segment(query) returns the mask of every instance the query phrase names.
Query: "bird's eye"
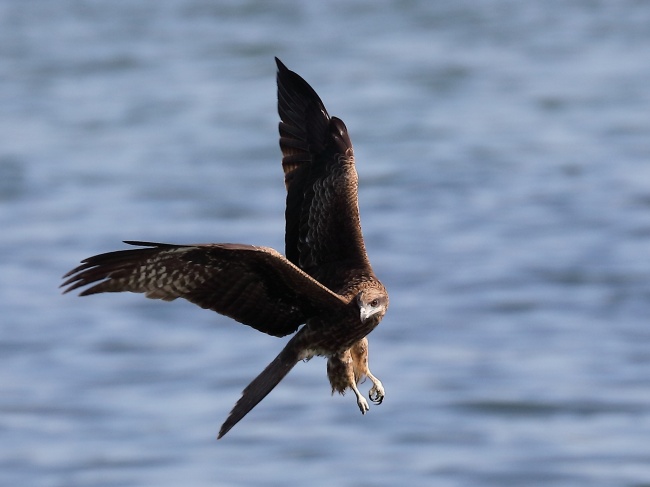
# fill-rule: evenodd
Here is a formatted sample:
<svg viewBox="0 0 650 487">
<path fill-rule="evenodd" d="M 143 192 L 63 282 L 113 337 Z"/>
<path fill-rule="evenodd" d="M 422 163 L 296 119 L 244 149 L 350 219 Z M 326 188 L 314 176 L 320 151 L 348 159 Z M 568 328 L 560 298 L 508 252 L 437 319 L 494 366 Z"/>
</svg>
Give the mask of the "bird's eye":
<svg viewBox="0 0 650 487">
<path fill-rule="evenodd" d="M 370 304 L 373 308 L 378 306 L 379 302 L 378 299 L 373 299 Z"/>
</svg>

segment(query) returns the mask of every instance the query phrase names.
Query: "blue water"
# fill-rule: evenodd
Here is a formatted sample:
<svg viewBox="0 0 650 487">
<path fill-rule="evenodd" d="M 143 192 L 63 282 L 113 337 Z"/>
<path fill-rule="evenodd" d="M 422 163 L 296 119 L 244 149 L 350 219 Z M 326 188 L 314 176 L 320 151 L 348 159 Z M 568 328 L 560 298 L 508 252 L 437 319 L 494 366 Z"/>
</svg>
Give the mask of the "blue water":
<svg viewBox="0 0 650 487">
<path fill-rule="evenodd" d="M 175 0 L 100 2 L 31 0 L 0 3 L 0 485 L 36 486 L 434 486 L 649 486 L 650 474 L 650 2 L 557 1 L 539 2 L 436 0 L 298 2 Z M 284 191 L 277 138 L 274 54 L 307 79 L 321 95 L 331 113 L 345 119 L 355 144 L 363 226 L 373 267 L 390 290 L 391 309 L 371 338 L 371 368 L 387 388 L 386 400 L 362 418 L 351 395 L 331 397 L 322 358 L 298 365 L 273 393 L 221 441 L 216 441 L 217 430 L 246 384 L 275 356 L 284 343 L 184 302 L 164 303 L 134 295 L 60 296 L 60 276 L 86 256 L 123 247 L 123 238 L 173 242 L 244 242 L 283 248 Z"/>
</svg>

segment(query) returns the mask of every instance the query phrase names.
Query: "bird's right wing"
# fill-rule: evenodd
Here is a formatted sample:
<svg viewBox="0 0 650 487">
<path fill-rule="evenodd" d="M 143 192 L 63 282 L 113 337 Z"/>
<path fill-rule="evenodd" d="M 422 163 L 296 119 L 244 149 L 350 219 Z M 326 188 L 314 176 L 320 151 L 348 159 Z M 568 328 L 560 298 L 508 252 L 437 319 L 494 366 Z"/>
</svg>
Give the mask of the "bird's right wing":
<svg viewBox="0 0 650 487">
<path fill-rule="evenodd" d="M 215 244 L 177 245 L 143 242 L 125 242 L 147 248 L 110 252 L 85 259 L 82 264 L 65 275 L 65 292 L 89 285 L 80 295 L 126 291 L 143 293 L 150 298 L 168 300 L 183 298 L 204 308 L 213 310 L 270 335 L 283 336 L 293 332 L 311 316 L 330 310 L 337 310 L 346 305 L 345 301 L 302 271 L 273 249 L 240 244 Z"/>
</svg>

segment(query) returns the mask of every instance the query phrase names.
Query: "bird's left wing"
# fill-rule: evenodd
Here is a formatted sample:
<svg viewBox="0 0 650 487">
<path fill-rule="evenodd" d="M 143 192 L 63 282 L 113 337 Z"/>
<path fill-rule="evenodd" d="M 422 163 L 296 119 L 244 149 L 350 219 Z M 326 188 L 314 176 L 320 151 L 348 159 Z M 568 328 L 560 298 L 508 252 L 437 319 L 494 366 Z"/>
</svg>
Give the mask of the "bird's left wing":
<svg viewBox="0 0 650 487">
<path fill-rule="evenodd" d="M 289 260 L 328 286 L 341 286 L 348 278 L 347 271 L 372 273 L 368 260 L 361 230 L 358 203 L 358 181 L 352 144 L 343 120 L 330 116 L 318 95 L 306 81 L 276 58 L 278 69 L 277 73 L 280 144 L 283 156 L 282 163 L 287 191 L 286 214 L 285 254 Z"/>
<path fill-rule="evenodd" d="M 345 306 L 345 301 L 302 271 L 273 249 L 240 244 L 214 244 L 180 245 L 127 241 L 130 245 L 139 245 L 147 248 L 110 252 L 85 259 L 82 264 L 66 274 L 65 293 L 90 284 L 80 295 L 127 291 L 145 294 L 148 298 L 171 300 L 183 298 L 204 308 L 213 310 L 270 335 L 283 336 L 295 331 L 309 316 Z"/>
</svg>

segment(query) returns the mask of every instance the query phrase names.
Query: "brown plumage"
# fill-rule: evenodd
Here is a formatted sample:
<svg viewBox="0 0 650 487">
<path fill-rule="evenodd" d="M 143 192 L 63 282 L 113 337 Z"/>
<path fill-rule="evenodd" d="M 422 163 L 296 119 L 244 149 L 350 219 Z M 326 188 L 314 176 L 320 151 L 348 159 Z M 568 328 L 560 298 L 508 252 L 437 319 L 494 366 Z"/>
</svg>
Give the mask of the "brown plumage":
<svg viewBox="0 0 650 487">
<path fill-rule="evenodd" d="M 285 249 L 286 258 L 273 249 L 241 244 L 212 244 L 178 245 L 130 241 L 125 242 L 145 248 L 111 252 L 91 257 L 65 275 L 65 292 L 89 285 L 80 295 L 126 291 L 143 293 L 150 298 L 169 300 L 183 298 L 204 308 L 213 310 L 270 335 L 283 336 L 296 332 L 281 352 L 245 389 L 219 432 L 220 439 L 274 388 L 298 361 L 319 355 L 328 357 L 327 371 L 333 391 L 344 393 L 349 387 L 354 393 L 361 412 L 365 414 L 369 406 L 356 384 L 367 376 L 373 384 L 368 397 L 379 404 L 385 395 L 381 383 L 368 371 L 368 335 L 384 317 L 388 304 L 388 294 L 373 272 L 367 257 L 361 231 L 357 198 L 357 179 L 351 142 L 342 121 L 329 115 L 315 91 L 297 74 L 289 70 L 276 58 L 278 69 L 278 108 L 281 120 L 279 128 L 287 193 Z"/>
</svg>

